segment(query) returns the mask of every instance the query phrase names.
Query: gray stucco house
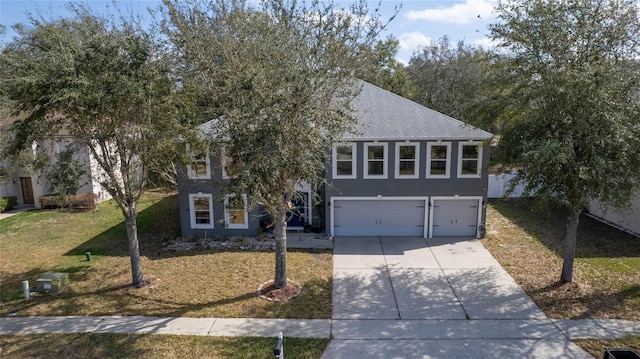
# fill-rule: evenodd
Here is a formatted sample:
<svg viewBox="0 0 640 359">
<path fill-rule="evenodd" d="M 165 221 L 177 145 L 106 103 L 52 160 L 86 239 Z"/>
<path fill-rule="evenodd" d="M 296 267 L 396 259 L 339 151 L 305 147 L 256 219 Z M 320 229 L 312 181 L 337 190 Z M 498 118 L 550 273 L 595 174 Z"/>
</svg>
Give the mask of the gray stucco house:
<svg viewBox="0 0 640 359">
<path fill-rule="evenodd" d="M 357 135 L 346 136 L 331 149 L 331 160 L 325 172 L 329 185 L 319 189 L 313 189 L 303 184 L 298 187 L 304 198 L 298 205 L 299 210 L 292 214 L 288 224 L 290 229 L 317 228 L 332 236 L 416 236 L 428 238 L 446 236 L 480 237 L 484 236 L 488 180 L 489 144 L 492 134 L 471 126 L 363 81 L 362 91 L 354 101 L 360 125 Z M 261 221 L 259 210 L 248 213 L 240 204 L 230 209 L 228 199 L 222 198 L 214 185 L 225 178 L 220 156 L 204 154 L 196 157 L 178 173 L 178 185 L 182 236 L 232 236 L 255 235 Z M 313 190 L 319 195 L 320 203 L 314 200 Z M 201 129 L 206 130 L 208 124 L 204 124 Z"/>
</svg>

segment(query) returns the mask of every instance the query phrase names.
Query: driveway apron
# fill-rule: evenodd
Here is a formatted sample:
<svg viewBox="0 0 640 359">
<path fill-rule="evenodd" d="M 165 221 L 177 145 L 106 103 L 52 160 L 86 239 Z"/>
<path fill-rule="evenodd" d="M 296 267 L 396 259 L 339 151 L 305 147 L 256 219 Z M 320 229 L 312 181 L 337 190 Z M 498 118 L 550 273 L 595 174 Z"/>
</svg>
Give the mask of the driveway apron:
<svg viewBox="0 0 640 359">
<path fill-rule="evenodd" d="M 482 245 L 478 240 L 465 238 L 444 238 L 430 239 L 407 237 L 337 237 L 334 242 L 333 322 L 332 333 L 334 339 L 322 358 L 427 358 L 456 357 L 473 358 L 527 357 L 552 358 L 557 357 L 590 358 L 588 354 L 560 334 L 558 329 L 544 314 Z"/>
</svg>

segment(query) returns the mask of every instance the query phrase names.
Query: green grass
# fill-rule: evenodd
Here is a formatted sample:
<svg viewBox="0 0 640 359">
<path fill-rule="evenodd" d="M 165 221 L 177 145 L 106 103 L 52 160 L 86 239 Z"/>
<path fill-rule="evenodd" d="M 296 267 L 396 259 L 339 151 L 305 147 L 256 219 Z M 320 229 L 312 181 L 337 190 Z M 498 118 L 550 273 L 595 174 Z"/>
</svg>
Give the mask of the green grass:
<svg viewBox="0 0 640 359">
<path fill-rule="evenodd" d="M 556 318 L 612 318 L 640 320 L 640 239 L 625 233 L 584 215 L 580 219 L 574 270 L 574 282 L 560 286 L 559 280 L 562 264 L 562 247 L 567 211 L 561 207 L 548 209 L 544 212 L 533 211 L 533 202 L 527 199 L 492 201 L 488 207 L 487 238 L 482 242 L 549 317 Z"/>
<path fill-rule="evenodd" d="M 640 337 L 628 337 L 628 338 L 605 340 L 582 339 L 572 341 L 596 358 L 602 358 L 604 353 L 605 348 L 630 348 L 634 350 L 640 354 Z"/>
<path fill-rule="evenodd" d="M 22 315 L 127 315 L 210 317 L 315 318 L 331 318 L 332 260 L 331 252 L 290 251 L 288 255 L 288 277 L 301 283 L 303 287 L 301 295 L 285 303 L 274 303 L 256 297 L 257 286 L 274 277 L 274 254 L 269 252 L 167 252 L 162 249 L 162 238 L 175 236 L 177 225 L 177 194 L 153 190 L 141 200 L 138 223 L 143 274 L 150 285 L 139 289 L 131 287 L 130 264 L 127 249 L 126 232 L 119 209 L 111 202 L 102 203 L 96 212 L 33 211 L 21 213 L 2 221 L 0 228 L 0 315 L 15 314 Z M 58 295 L 37 295 L 28 300 L 22 299 L 21 282 L 28 279 L 33 286 L 39 275 L 49 271 L 70 272 L 70 285 Z M 92 254 L 92 261 L 88 263 L 85 254 L 89 250 Z"/>
<path fill-rule="evenodd" d="M 249 337 L 227 338 L 195 336 L 156 335 L 96 334 L 42 334 L 38 335 L 0 336 L 1 354 L 3 358 L 103 358 L 217 358 L 272 358 L 275 338 L 259 338 Z M 313 339 L 285 338 L 284 345 L 286 356 L 290 358 L 319 359 L 329 343 L 329 339 Z"/>
</svg>

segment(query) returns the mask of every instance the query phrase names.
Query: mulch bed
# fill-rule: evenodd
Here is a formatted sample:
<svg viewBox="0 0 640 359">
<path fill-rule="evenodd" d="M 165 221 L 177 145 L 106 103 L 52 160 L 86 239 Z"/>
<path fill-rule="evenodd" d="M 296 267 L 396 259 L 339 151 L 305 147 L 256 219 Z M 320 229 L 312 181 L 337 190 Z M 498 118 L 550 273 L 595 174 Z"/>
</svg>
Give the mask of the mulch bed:
<svg viewBox="0 0 640 359">
<path fill-rule="evenodd" d="M 258 288 L 258 296 L 263 299 L 276 302 L 285 302 L 299 295 L 301 290 L 301 286 L 299 283 L 292 280 L 287 280 L 287 286 L 282 288 L 275 288 L 273 284 L 274 284 L 274 280 L 270 280 L 261 284 Z"/>
</svg>

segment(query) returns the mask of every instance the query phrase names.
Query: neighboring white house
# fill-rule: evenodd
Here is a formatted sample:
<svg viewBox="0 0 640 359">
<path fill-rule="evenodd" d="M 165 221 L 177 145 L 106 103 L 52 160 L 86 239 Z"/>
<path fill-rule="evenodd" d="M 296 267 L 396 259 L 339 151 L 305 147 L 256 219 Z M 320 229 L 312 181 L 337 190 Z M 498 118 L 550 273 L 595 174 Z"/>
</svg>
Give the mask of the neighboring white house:
<svg viewBox="0 0 640 359">
<path fill-rule="evenodd" d="M 44 169 L 35 171 L 26 168 L 10 166 L 5 162 L 0 164 L 8 168 L 9 173 L 0 180 L 0 197 L 13 196 L 18 197 L 18 206 L 32 205 L 36 208 L 41 208 L 40 197 L 57 192 L 52 187 L 48 177 L 49 170 L 61 153 L 69 149 L 74 140 L 68 136 L 60 135 L 34 143 L 31 149 L 33 156 L 39 154 L 47 154 L 52 160 L 51 164 Z M 105 177 L 96 160 L 87 148 L 80 148 L 74 152 L 73 159 L 77 162 L 83 173 L 79 180 L 77 193 L 93 193 L 97 195 L 99 203 L 112 198 L 107 191 L 103 189 L 99 182 Z"/>
<path fill-rule="evenodd" d="M 604 207 L 597 201 L 591 201 L 588 206 L 586 214 L 627 232 L 640 237 L 640 190 L 631 198 L 631 207 L 626 211 L 620 211 L 613 209 Z M 488 198 L 501 198 L 505 196 L 511 180 L 515 177 L 515 174 L 489 174 Z M 523 196 L 523 186 L 519 185 L 508 197 L 514 198 Z"/>
</svg>

